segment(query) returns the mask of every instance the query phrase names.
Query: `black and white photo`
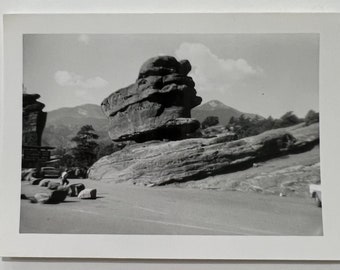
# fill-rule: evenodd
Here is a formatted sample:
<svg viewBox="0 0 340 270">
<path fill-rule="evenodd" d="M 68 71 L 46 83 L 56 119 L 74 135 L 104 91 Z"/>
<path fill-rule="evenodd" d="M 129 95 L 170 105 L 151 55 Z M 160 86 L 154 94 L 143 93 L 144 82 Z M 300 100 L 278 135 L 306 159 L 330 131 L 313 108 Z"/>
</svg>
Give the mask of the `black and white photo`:
<svg viewBox="0 0 340 270">
<path fill-rule="evenodd" d="M 319 34 L 88 34 L 25 34 L 23 39 L 23 145 L 20 233 L 146 234 L 221 235 L 323 235 L 319 142 L 318 74 L 319 70 Z"/>
</svg>

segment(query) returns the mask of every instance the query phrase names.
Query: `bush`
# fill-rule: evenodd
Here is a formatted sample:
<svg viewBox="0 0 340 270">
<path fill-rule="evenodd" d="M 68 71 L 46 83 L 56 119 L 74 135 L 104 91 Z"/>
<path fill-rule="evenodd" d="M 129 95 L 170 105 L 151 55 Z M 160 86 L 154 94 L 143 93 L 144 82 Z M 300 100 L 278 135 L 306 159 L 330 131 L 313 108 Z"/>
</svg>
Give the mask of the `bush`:
<svg viewBox="0 0 340 270">
<path fill-rule="evenodd" d="M 298 124 L 299 123 L 303 122 L 303 120 L 298 118 L 292 111 L 290 111 L 286 113 L 280 118 L 279 126 L 277 127 L 287 127 Z"/>
<path fill-rule="evenodd" d="M 252 118 L 246 117 L 242 114 L 239 118 L 233 117 L 231 118 L 227 127 L 229 129 L 233 131 L 236 135 L 238 139 L 244 138 L 245 137 L 254 136 L 264 132 L 268 130 L 292 126 L 297 124 L 303 122 L 303 119 L 300 119 L 291 111 L 286 113 L 279 119 L 273 119 L 270 115 L 267 119 L 256 116 Z M 313 115 L 314 122 L 316 117 Z"/>
<path fill-rule="evenodd" d="M 202 125 L 202 129 L 206 129 L 205 128 L 219 124 L 219 118 L 216 116 L 209 116 L 202 122 L 201 127 Z"/>
<path fill-rule="evenodd" d="M 310 110 L 305 117 L 305 121 L 306 125 L 310 125 L 314 123 L 318 123 L 319 121 L 319 113 L 316 112 L 312 110 Z"/>
</svg>

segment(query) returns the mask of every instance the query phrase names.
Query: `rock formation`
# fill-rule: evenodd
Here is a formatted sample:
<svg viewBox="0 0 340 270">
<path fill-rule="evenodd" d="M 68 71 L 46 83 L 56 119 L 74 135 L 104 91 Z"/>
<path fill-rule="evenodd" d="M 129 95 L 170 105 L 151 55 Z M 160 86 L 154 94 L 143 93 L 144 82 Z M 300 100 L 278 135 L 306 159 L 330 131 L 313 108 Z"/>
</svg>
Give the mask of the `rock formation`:
<svg viewBox="0 0 340 270">
<path fill-rule="evenodd" d="M 174 140 L 185 138 L 187 134 L 196 130 L 200 125 L 198 121 L 190 118 L 190 110 L 201 103 L 202 99 L 196 95 L 195 84 L 191 77 L 187 76 L 191 69 L 190 61 L 184 60 L 178 62 L 174 57 L 168 56 L 158 56 L 150 59 L 144 63 L 140 69 L 136 82 L 113 93 L 102 102 L 102 110 L 109 119 L 109 136 L 114 141 L 126 141 L 130 140 L 138 142 L 167 139 Z"/>
<path fill-rule="evenodd" d="M 212 175 L 220 174 L 251 167 L 255 163 L 270 159 L 271 158 L 290 153 L 302 152 L 312 148 L 319 140 L 319 124 L 314 124 L 306 127 L 303 123 L 293 127 L 271 130 L 255 136 L 229 142 L 230 139 L 228 135 L 222 135 L 212 138 L 194 138 L 177 141 L 161 142 L 149 142 L 130 145 L 119 151 L 104 157 L 97 161 L 89 170 L 89 178 L 96 180 L 102 180 L 115 183 L 124 182 L 151 186 L 156 185 L 162 185 L 174 182 L 182 182 L 192 180 L 197 180 Z"/>
<path fill-rule="evenodd" d="M 202 179 L 208 176 L 249 168 L 254 164 L 271 158 L 290 153 L 305 151 L 312 148 L 319 140 L 319 124 L 314 124 L 306 127 L 303 123 L 293 127 L 267 131 L 259 135 L 238 140 L 234 140 L 234 135 L 229 132 L 222 127 L 213 127 L 204 134 L 200 131 L 195 132 L 200 125 L 198 121 L 190 118 L 190 110 L 201 103 L 201 98 L 196 96 L 195 83 L 187 75 L 191 68 L 190 63 L 186 60 L 178 62 L 174 57 L 166 56 L 160 56 L 147 60 L 140 69 L 138 79 L 134 84 L 116 91 L 102 102 L 102 109 L 110 121 L 109 135 L 113 141 L 124 141 L 126 145 L 123 149 L 100 159 L 90 168 L 88 175 L 90 179 L 119 183 L 126 182 L 133 184 L 151 186 Z M 130 144 L 126 141 L 136 141 Z"/>
<path fill-rule="evenodd" d="M 23 121 L 22 144 L 25 146 L 41 146 L 41 141 L 42 133 L 45 126 L 46 121 L 47 113 L 42 111 L 45 106 L 43 103 L 36 101 L 41 96 L 37 94 L 23 94 Z"/>
</svg>

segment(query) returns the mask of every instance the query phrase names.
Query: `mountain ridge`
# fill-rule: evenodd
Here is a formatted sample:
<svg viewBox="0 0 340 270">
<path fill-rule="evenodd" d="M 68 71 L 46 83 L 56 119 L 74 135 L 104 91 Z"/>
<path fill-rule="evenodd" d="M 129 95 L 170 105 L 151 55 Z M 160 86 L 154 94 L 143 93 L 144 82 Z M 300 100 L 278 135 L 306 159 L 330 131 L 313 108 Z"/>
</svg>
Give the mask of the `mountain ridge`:
<svg viewBox="0 0 340 270">
<path fill-rule="evenodd" d="M 104 142 L 106 143 L 111 141 L 108 135 L 109 121 L 102 111 L 100 105 L 88 103 L 86 104 L 80 105 L 73 107 L 64 107 L 49 111 L 47 115 L 46 125 L 43 134 L 43 144 L 45 145 L 57 147 L 72 147 L 72 139 L 83 125 L 92 125 L 99 136 L 99 142 Z M 220 101 L 216 100 L 211 100 L 191 110 L 192 114 L 192 117 L 202 122 L 208 116 L 218 116 L 220 124 L 227 125 L 231 117 L 238 117 L 243 114 L 247 117 L 255 117 L 257 114 L 244 113 L 236 109 L 226 105 Z"/>
<path fill-rule="evenodd" d="M 243 115 L 248 118 L 252 118 L 256 117 L 263 118 L 262 116 L 255 114 L 242 112 L 232 107 L 226 105 L 220 101 L 216 100 L 211 100 L 207 102 L 196 107 L 191 110 L 191 114 L 192 118 L 194 118 L 198 120 L 202 123 L 208 115 L 209 116 L 217 116 L 219 119 L 219 123 L 223 125 L 227 125 L 228 124 L 231 117 L 235 117 L 237 118 Z"/>
</svg>

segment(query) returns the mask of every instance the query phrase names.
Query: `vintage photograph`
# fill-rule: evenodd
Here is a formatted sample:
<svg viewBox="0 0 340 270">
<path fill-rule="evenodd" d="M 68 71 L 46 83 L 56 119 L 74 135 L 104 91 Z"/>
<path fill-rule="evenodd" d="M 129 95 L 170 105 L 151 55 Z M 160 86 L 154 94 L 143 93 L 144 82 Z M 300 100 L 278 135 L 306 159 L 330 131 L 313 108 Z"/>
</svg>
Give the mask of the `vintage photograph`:
<svg viewBox="0 0 340 270">
<path fill-rule="evenodd" d="M 23 34 L 22 131 L 21 198 L 20 203 L 20 233 L 49 234 L 195 235 L 220 235 L 323 236 L 319 135 L 319 34 L 310 33 L 188 34 L 93 34 L 80 33 L 76 34 Z"/>
</svg>

